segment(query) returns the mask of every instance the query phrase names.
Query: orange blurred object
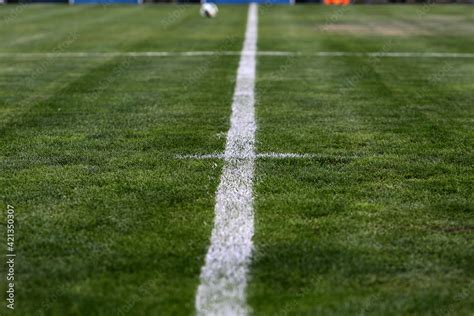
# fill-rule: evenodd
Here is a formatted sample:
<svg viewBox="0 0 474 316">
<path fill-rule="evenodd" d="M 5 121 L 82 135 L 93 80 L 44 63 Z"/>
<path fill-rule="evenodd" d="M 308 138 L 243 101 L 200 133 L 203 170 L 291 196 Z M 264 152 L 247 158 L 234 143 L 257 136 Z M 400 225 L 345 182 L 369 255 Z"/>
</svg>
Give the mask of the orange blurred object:
<svg viewBox="0 0 474 316">
<path fill-rule="evenodd" d="M 350 4 L 350 0 L 323 0 L 325 5 L 348 5 Z"/>
</svg>

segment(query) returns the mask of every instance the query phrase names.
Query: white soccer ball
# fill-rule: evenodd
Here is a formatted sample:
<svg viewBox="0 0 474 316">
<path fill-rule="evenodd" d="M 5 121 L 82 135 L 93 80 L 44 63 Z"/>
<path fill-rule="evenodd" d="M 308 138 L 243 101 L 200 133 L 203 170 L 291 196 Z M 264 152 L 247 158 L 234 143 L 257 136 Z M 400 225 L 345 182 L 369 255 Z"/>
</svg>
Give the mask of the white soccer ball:
<svg viewBox="0 0 474 316">
<path fill-rule="evenodd" d="M 212 3 L 203 3 L 201 6 L 200 10 L 200 14 L 204 17 L 213 18 L 217 15 L 218 11 L 218 8 L 216 4 Z"/>
</svg>

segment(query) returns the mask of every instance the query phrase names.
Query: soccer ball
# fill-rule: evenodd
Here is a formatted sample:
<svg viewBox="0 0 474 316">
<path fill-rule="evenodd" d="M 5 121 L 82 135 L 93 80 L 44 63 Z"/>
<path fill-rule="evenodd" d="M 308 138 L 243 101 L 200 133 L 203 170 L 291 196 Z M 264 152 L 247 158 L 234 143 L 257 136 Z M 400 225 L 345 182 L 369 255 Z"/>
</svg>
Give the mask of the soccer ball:
<svg viewBox="0 0 474 316">
<path fill-rule="evenodd" d="M 204 17 L 212 18 L 216 16 L 218 12 L 218 8 L 216 4 L 212 3 L 203 3 L 200 9 L 200 14 Z"/>
</svg>

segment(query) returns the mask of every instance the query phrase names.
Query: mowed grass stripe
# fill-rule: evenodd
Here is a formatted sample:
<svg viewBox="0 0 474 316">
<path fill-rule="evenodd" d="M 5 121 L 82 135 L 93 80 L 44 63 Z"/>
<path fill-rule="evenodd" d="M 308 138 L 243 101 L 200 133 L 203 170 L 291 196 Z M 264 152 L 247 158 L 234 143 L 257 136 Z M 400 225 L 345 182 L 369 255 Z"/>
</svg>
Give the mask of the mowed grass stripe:
<svg viewBox="0 0 474 316">
<path fill-rule="evenodd" d="M 164 6 L 155 7 L 135 6 L 131 7 L 119 6 L 69 6 L 64 16 L 59 15 L 52 18 L 35 22 L 31 24 L 18 22 L 14 27 L 15 32 L 4 32 L 3 40 L 0 44 L 0 51 L 5 52 L 25 51 L 39 53 L 90 52 L 95 51 L 116 52 L 124 51 L 130 41 L 144 41 L 141 46 L 136 47 L 136 51 L 147 51 L 224 50 L 239 50 L 243 37 L 243 27 L 240 23 L 246 11 L 243 7 L 232 8 L 228 7 L 222 8 L 221 13 L 227 15 L 226 19 L 215 19 L 203 20 L 195 6 L 188 5 Z M 35 35 L 36 34 L 48 34 L 40 41 L 36 41 L 33 45 L 26 43 L 19 45 L 6 46 L 1 44 L 9 41 L 14 42 L 18 37 Z M 77 41 L 58 50 L 57 48 L 69 34 L 77 35 Z M 38 6 L 35 10 L 39 15 L 49 8 L 42 6 Z M 0 6 L 0 12 L 6 9 Z M 214 30 L 219 27 L 218 33 Z"/>
<path fill-rule="evenodd" d="M 2 110 L 0 116 L 2 123 L 12 119 L 23 112 L 27 112 L 32 107 L 51 96 L 60 89 L 65 88 L 71 80 L 75 80 L 83 71 L 100 63 L 108 62 L 107 60 L 75 62 L 71 60 L 59 60 L 46 54 L 37 58 L 34 64 L 26 65 L 9 58 L 1 61 L 10 67 L 4 67 L 0 72 L 7 68 L 15 71 L 6 74 L 2 83 L 5 87 L 2 91 L 6 97 L 3 102 Z M 65 14 L 52 19 L 32 24 L 35 34 L 43 29 L 47 30 L 47 36 L 40 39 L 36 42 L 26 42 L 21 45 L 15 45 L 15 50 L 19 47 L 47 47 L 50 52 L 61 52 L 66 51 L 78 43 L 87 42 L 90 33 L 96 32 L 97 28 L 104 30 L 110 23 L 114 24 L 125 15 L 132 15 L 133 11 L 123 11 L 117 15 L 110 11 L 109 15 L 103 13 L 100 19 L 96 18 L 72 28 L 70 26 L 70 18 Z M 14 40 L 25 34 L 31 34 L 32 26 L 28 24 L 21 24 L 15 27 L 15 32 L 7 32 Z M 81 16 L 82 9 L 66 11 Z M 47 8 L 40 6 L 38 11 L 40 15 Z M 117 50 L 122 43 L 116 42 L 112 44 Z M 4 46 L 0 44 L 0 49 L 8 49 L 8 45 Z M 6 81 L 9 76 L 13 76 L 12 80 Z M 54 26 L 55 30 L 48 30 Z M 86 17 L 91 18 L 90 13 Z M 12 60 L 13 64 L 8 62 Z"/>
<path fill-rule="evenodd" d="M 385 51 L 392 52 L 428 51 L 459 52 L 472 53 L 472 48 L 474 44 L 474 32 L 472 25 L 474 10 L 471 6 L 431 6 L 427 13 L 422 6 L 411 7 L 402 5 L 394 5 L 389 7 L 365 6 L 349 6 L 344 8 L 332 7 L 321 7 L 308 9 L 304 6 L 282 7 L 275 6 L 266 8 L 262 30 L 266 35 L 261 41 L 259 49 L 263 51 L 301 51 L 307 53 L 315 51 L 347 51 L 340 48 L 338 44 L 344 44 L 351 52 L 368 51 Z M 424 29 L 418 26 L 424 24 Z"/>
<path fill-rule="evenodd" d="M 46 6 L 40 4 L 33 6 L 27 5 L 12 5 L 0 8 L 0 25 L 11 27 L 16 27 L 21 24 L 29 22 L 29 23 L 33 23 L 49 18 L 56 18 L 56 15 L 60 14 L 64 14 L 68 12 L 73 12 L 72 10 L 68 10 L 69 5 L 64 5 Z M 41 7 L 40 11 L 38 9 Z M 80 10 L 75 11 L 79 12 Z"/>
<path fill-rule="evenodd" d="M 98 33 L 100 37 L 112 34 L 116 30 L 120 29 L 120 20 L 129 16 L 137 15 L 136 9 L 125 10 L 117 11 L 118 10 L 103 9 L 103 11 L 87 9 L 87 6 L 79 7 L 73 7 L 69 6 L 64 8 L 61 14 L 50 16 L 46 15 L 45 19 L 41 19 L 28 23 L 24 23 L 19 19 L 15 19 L 9 27 L 14 29 L 14 32 L 7 32 L 2 36 L 4 39 L 0 45 L 0 50 L 5 51 L 16 51 L 26 49 L 32 49 L 34 51 L 62 52 L 67 51 L 74 47 L 79 43 L 89 43 L 91 34 Z M 42 36 L 39 40 L 33 41 L 18 42 L 19 38 L 35 35 Z M 39 9 L 35 10 L 40 16 L 49 10 L 43 7 L 43 11 Z M 116 42 L 112 45 L 117 49 L 124 42 Z M 75 23 L 78 19 L 82 23 Z M 98 29 L 102 31 L 97 32 Z"/>
<path fill-rule="evenodd" d="M 186 28 L 182 24 L 184 19 L 192 21 L 187 23 L 197 24 L 200 19 L 195 13 L 192 6 L 169 7 L 165 6 L 162 10 L 146 10 L 138 8 L 110 7 L 88 7 L 86 12 L 81 11 L 87 6 L 78 8 L 74 7 L 67 12 L 74 13 L 77 17 L 71 27 L 71 18 L 60 16 L 34 25 L 35 32 L 44 29 L 49 36 L 40 40 L 38 44 L 26 43 L 19 47 L 33 47 L 33 49 L 25 48 L 37 56 L 34 67 L 25 66 L 22 62 L 15 61 L 15 57 L 1 60 L 12 69 L 10 61 L 17 62 L 17 69 L 24 68 L 28 70 L 13 73 L 19 77 L 12 81 L 13 86 L 18 83 L 18 91 L 6 88 L 1 91 L 6 94 L 7 103 L 2 109 L 2 115 L 5 122 L 13 115 L 19 111 L 28 111 L 29 107 L 48 96 L 47 90 L 53 92 L 67 83 L 69 79 L 73 80 L 82 69 L 101 61 L 82 61 L 71 59 L 67 61 L 55 58 L 56 54 L 65 54 L 74 49 L 100 45 L 102 49 L 106 48 L 116 52 L 122 50 L 138 50 L 142 48 L 148 50 L 156 45 L 174 45 L 177 34 L 183 33 Z M 212 40 L 207 41 L 208 47 L 217 51 L 231 49 L 240 45 L 242 36 L 235 32 L 229 35 L 230 27 L 221 24 L 221 32 L 213 32 Z M 212 66 L 217 60 L 206 61 L 191 71 L 188 80 L 181 81 L 178 86 L 186 88 L 188 84 L 194 84 L 209 70 L 205 68 Z M 15 27 L 15 32 L 7 33 L 14 38 L 24 34 L 31 34 L 31 25 L 21 24 Z M 192 27 L 196 35 L 209 34 L 206 29 L 213 25 L 205 25 L 205 29 Z M 229 22 L 235 31 L 234 24 L 245 15 L 244 11 L 241 16 L 235 14 Z M 40 14 L 49 8 L 39 5 L 36 10 Z M 68 63 L 68 70 L 61 73 L 60 69 L 64 67 L 64 62 Z M 132 57 L 120 64 L 127 64 L 135 62 Z M 107 59 L 120 56 L 120 52 L 118 56 L 104 56 Z M 145 25 L 141 22 L 145 19 L 150 22 Z M 141 43 L 134 46 L 130 46 L 131 43 Z M 127 19 L 128 23 L 119 22 Z M 12 54 L 3 52 L 6 56 Z M 186 42 L 184 38 L 179 42 Z M 26 97 L 19 98 L 20 94 Z M 56 68 L 58 72 L 53 72 Z M 194 45 L 190 42 L 189 46 Z"/>
</svg>

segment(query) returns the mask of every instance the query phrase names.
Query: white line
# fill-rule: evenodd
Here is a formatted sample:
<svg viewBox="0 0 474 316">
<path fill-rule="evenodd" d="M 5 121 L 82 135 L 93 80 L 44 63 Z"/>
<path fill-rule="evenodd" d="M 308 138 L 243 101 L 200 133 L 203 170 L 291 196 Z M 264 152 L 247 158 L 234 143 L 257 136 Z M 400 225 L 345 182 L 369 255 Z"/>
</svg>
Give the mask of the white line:
<svg viewBox="0 0 474 316">
<path fill-rule="evenodd" d="M 221 55 L 236 56 L 241 54 L 240 52 L 226 51 L 199 51 L 177 52 L 155 51 L 151 51 L 149 52 L 72 52 L 50 53 L 46 52 L 26 53 L 0 53 L 0 57 L 38 58 L 100 58 L 123 57 L 181 57 L 204 56 L 216 56 Z"/>
<path fill-rule="evenodd" d="M 474 58 L 474 53 L 459 53 L 437 52 L 321 52 L 305 53 L 301 52 L 279 51 L 262 51 L 257 54 L 260 56 L 289 56 L 312 57 L 385 57 L 408 58 Z"/>
<path fill-rule="evenodd" d="M 414 58 L 474 58 L 474 53 L 458 53 L 424 52 L 318 52 L 313 54 L 313 56 L 324 57 L 391 57 Z"/>
<path fill-rule="evenodd" d="M 255 154 L 255 158 L 285 159 L 292 158 L 299 159 L 316 158 L 321 156 L 314 154 L 310 154 L 304 153 L 306 154 L 292 153 L 279 153 L 269 152 L 267 153 L 259 153 Z M 214 153 L 212 154 L 199 154 L 181 155 L 177 155 L 176 158 L 181 159 L 201 160 L 210 159 L 245 159 L 248 157 L 240 156 L 227 156 L 223 153 Z"/>
<path fill-rule="evenodd" d="M 248 271 L 253 248 L 252 239 L 254 231 L 253 196 L 253 182 L 255 150 L 255 134 L 256 128 L 254 108 L 255 99 L 254 95 L 256 64 L 258 12 L 256 3 L 252 3 L 249 7 L 245 38 L 243 50 L 249 54 L 242 54 L 239 65 L 232 107 L 231 124 L 227 137 L 224 165 L 219 186 L 216 193 L 215 220 L 211 238 L 211 244 L 200 276 L 201 282 L 196 293 L 196 311 L 198 315 L 247 315 L 251 311 L 246 302 L 246 291 Z"/>
<path fill-rule="evenodd" d="M 176 158 L 185 160 L 186 159 L 195 160 L 214 159 L 224 159 L 226 156 L 222 153 L 215 153 L 211 154 L 197 154 L 181 155 L 177 155 Z M 232 158 L 231 157 L 229 157 L 226 158 L 229 158 Z M 233 158 L 237 158 L 236 157 L 232 157 Z"/>
<path fill-rule="evenodd" d="M 148 52 L 73 52 L 51 53 L 44 52 L 28 53 L 0 52 L 0 58 L 102 58 L 125 57 L 188 57 L 211 56 L 235 56 L 254 55 L 255 53 L 250 51 L 194 51 L 176 52 L 154 51 Z M 284 51 L 261 51 L 256 54 L 259 56 L 276 57 L 283 56 L 308 57 L 381 57 L 404 58 L 474 58 L 474 53 L 459 53 L 437 52 L 315 52 L 311 53 Z"/>
<path fill-rule="evenodd" d="M 278 153 L 271 152 L 267 153 L 263 153 L 257 154 L 257 158 L 261 158 L 280 159 L 289 159 L 287 158 L 293 159 L 291 158 L 300 159 L 304 159 L 318 157 L 317 155 L 313 154 L 308 154 L 288 153 Z"/>
</svg>

